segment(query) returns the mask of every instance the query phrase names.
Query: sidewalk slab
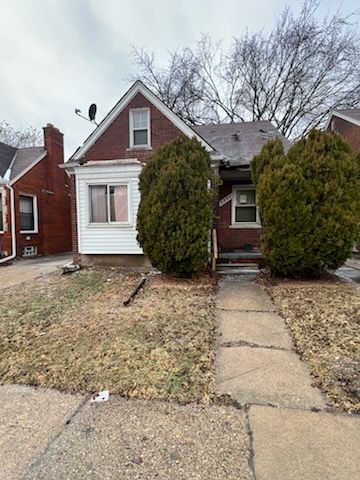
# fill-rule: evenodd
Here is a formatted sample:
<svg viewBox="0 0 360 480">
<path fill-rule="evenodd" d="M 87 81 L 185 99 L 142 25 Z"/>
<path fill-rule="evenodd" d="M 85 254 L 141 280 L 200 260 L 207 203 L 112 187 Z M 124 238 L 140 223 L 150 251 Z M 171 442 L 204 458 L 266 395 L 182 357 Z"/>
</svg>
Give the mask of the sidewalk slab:
<svg viewBox="0 0 360 480">
<path fill-rule="evenodd" d="M 360 417 L 344 415 L 338 415 L 321 412 L 306 412 L 297 410 L 279 409 L 269 407 L 251 406 L 249 412 L 250 427 L 253 435 L 254 457 L 256 480 L 354 480 L 359 477 L 360 467 Z"/>
<path fill-rule="evenodd" d="M 264 405 L 271 404 L 284 407 L 307 408 L 323 408 L 325 403 L 319 390 L 311 386 L 311 377 L 306 366 L 294 352 L 282 350 L 242 346 L 240 347 L 219 347 L 217 358 L 217 394 L 229 394 L 241 404 L 260 404 Z"/>
<path fill-rule="evenodd" d="M 231 407 L 214 406 L 205 408 L 198 405 L 181 406 L 170 403 L 155 401 L 127 400 L 123 398 L 111 396 L 108 402 L 100 404 L 86 404 L 67 427 L 32 468 L 25 475 L 22 480 L 79 479 L 112 479 L 133 480 L 138 479 L 155 480 L 182 479 L 217 480 L 253 480 L 252 472 L 249 466 L 249 440 L 245 418 L 245 413 Z"/>
<path fill-rule="evenodd" d="M 217 315 L 219 324 L 220 344 L 231 342 L 243 341 L 256 344 L 262 346 L 274 347 L 284 349 L 292 349 L 292 341 L 284 321 L 280 316 L 273 312 L 249 312 L 218 310 Z"/>
<path fill-rule="evenodd" d="M 10 385 L 0 386 L 0 478 L 11 480 L 18 480 L 23 472 L 45 448 L 50 440 L 57 434 L 82 402 L 84 397 L 77 395 L 63 394 L 53 390 L 39 389 L 24 386 Z"/>
<path fill-rule="evenodd" d="M 250 282 L 242 282 L 233 280 L 235 281 L 225 281 L 221 282 L 217 301 L 217 306 L 219 309 L 232 310 L 255 311 L 275 311 L 275 307 L 272 302 L 269 296 L 260 286 Z"/>
</svg>

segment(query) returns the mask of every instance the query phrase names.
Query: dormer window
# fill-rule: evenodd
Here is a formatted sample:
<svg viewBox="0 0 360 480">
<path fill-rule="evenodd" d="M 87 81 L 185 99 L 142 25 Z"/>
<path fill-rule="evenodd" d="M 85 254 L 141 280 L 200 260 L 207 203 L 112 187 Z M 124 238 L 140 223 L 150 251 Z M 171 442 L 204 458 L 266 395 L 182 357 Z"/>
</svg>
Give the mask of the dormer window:
<svg viewBox="0 0 360 480">
<path fill-rule="evenodd" d="M 151 148 L 150 135 L 150 109 L 146 108 L 139 109 L 130 110 L 129 126 L 130 136 L 130 148 Z"/>
</svg>

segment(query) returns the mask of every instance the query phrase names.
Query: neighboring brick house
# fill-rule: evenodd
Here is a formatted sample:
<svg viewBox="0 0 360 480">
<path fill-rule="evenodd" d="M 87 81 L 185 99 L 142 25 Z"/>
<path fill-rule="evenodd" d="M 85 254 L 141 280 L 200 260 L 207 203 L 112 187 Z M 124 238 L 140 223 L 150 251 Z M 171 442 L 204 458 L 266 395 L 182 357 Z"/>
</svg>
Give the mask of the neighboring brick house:
<svg viewBox="0 0 360 480">
<path fill-rule="evenodd" d="M 351 145 L 354 150 L 360 152 L 360 109 L 344 109 L 342 110 L 335 110 L 331 113 L 328 121 L 326 127 L 328 130 L 339 134 Z"/>
<path fill-rule="evenodd" d="M 340 110 L 334 110 L 330 115 L 325 128 L 330 131 L 338 134 L 344 138 L 355 151 L 360 152 L 360 109 L 344 109 Z M 357 253 L 360 252 L 360 239 L 355 246 L 353 251 Z"/>
<path fill-rule="evenodd" d="M 255 189 L 251 182 L 250 163 L 254 155 L 258 154 L 263 146 L 270 138 L 279 137 L 287 147 L 288 142 L 270 122 L 257 122 L 189 127 L 141 82 L 137 80 L 83 144 L 63 166 L 72 176 L 72 224 L 74 261 L 81 263 L 101 263 L 129 265 L 142 265 L 145 260 L 142 250 L 137 242 L 136 219 L 140 196 L 138 188 L 138 178 L 144 164 L 157 149 L 182 134 L 197 138 L 210 155 L 214 169 L 218 169 L 222 183 L 219 187 L 215 208 L 216 214 L 215 227 L 218 233 L 219 250 L 223 258 L 251 260 L 260 257 L 259 248 L 260 226 Z"/>
<path fill-rule="evenodd" d="M 0 262 L 2 263 L 15 257 L 24 257 L 54 254 L 71 250 L 70 195 L 69 182 L 69 176 L 58 166 L 64 162 L 63 143 L 63 134 L 56 128 L 49 124 L 44 128 L 44 147 L 16 148 L 0 143 Z"/>
</svg>

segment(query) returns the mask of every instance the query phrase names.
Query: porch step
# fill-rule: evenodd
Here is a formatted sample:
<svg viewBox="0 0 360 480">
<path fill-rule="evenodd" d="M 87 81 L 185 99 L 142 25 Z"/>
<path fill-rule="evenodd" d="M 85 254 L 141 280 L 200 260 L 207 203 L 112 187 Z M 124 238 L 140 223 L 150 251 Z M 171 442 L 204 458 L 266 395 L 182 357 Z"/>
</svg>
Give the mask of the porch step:
<svg viewBox="0 0 360 480">
<path fill-rule="evenodd" d="M 261 252 L 250 252 L 240 251 L 237 251 L 233 252 L 220 252 L 219 255 L 219 259 L 222 260 L 239 259 L 243 258 L 250 259 L 259 259 L 263 258 Z"/>
<path fill-rule="evenodd" d="M 247 263 L 231 263 L 223 264 L 219 263 L 221 264 L 217 264 L 217 273 L 223 275 L 249 275 L 258 274 L 260 271 L 257 264 Z"/>
</svg>

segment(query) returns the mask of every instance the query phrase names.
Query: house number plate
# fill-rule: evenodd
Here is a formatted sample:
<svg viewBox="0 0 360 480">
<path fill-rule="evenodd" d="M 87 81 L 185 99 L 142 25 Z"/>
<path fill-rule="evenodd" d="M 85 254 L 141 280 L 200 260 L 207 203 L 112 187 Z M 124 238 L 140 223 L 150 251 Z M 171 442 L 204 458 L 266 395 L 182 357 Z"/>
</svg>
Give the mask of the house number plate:
<svg viewBox="0 0 360 480">
<path fill-rule="evenodd" d="M 231 193 L 221 199 L 219 202 L 219 206 L 221 207 L 230 201 L 231 201 L 232 195 Z"/>
</svg>

